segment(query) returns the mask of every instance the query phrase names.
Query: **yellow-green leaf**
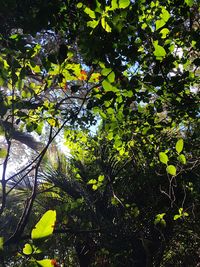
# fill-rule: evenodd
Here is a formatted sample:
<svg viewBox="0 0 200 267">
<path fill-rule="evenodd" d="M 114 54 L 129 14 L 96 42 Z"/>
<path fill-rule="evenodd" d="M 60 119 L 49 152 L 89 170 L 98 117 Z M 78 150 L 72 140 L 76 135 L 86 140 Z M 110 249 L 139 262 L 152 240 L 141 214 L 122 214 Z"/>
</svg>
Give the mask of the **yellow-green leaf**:
<svg viewBox="0 0 200 267">
<path fill-rule="evenodd" d="M 115 73 L 113 71 L 107 76 L 109 77 L 107 77 L 110 83 L 113 83 L 115 80 Z"/>
<path fill-rule="evenodd" d="M 48 210 L 42 217 L 39 221 L 35 226 L 31 233 L 31 238 L 33 239 L 37 239 L 47 237 L 53 233 L 54 228 L 56 220 L 56 211 L 54 210 Z"/>
<path fill-rule="evenodd" d="M 194 0 L 185 0 L 185 3 L 190 7 L 192 7 L 194 3 Z"/>
<path fill-rule="evenodd" d="M 177 175 L 176 174 L 176 167 L 173 165 L 169 165 L 169 167 L 168 165 L 166 169 L 167 173 L 168 173 L 173 176 Z"/>
<path fill-rule="evenodd" d="M 95 19 L 96 17 L 96 15 L 94 11 L 87 7 L 84 9 L 84 12 L 88 15 L 89 15 L 90 18 Z"/>
<path fill-rule="evenodd" d="M 180 154 L 183 149 L 183 147 L 184 143 L 182 138 L 178 140 L 176 144 L 176 147 L 175 147 L 178 154 Z"/>
<path fill-rule="evenodd" d="M 39 260 L 35 261 L 40 265 L 38 266 L 46 267 L 50 267 L 54 266 L 54 264 L 53 260 L 49 259 L 42 259 L 44 260 Z"/>
<path fill-rule="evenodd" d="M 112 29 L 111 28 L 107 22 L 106 21 L 105 17 L 104 15 L 101 19 L 101 24 L 103 28 L 106 32 L 111 32 Z"/>
<path fill-rule="evenodd" d="M 87 26 L 93 28 L 93 29 L 96 28 L 99 22 L 100 21 L 93 20 L 91 21 L 89 21 L 87 22 Z"/>
<path fill-rule="evenodd" d="M 77 5 L 77 8 L 82 8 L 83 4 L 84 3 L 79 2 Z"/>
<path fill-rule="evenodd" d="M 160 19 L 156 21 L 156 30 L 157 30 L 164 26 L 166 23 L 163 19 Z"/>
<path fill-rule="evenodd" d="M 164 152 L 160 152 L 159 154 L 159 158 L 161 162 L 167 165 L 168 161 L 168 157 Z"/>
<path fill-rule="evenodd" d="M 184 154 L 180 154 L 177 159 L 178 159 L 180 163 L 185 164 L 186 164 L 186 159 Z"/>
<path fill-rule="evenodd" d="M 3 148 L 0 148 L 0 158 L 5 158 L 7 154 L 7 150 Z"/>
<path fill-rule="evenodd" d="M 162 37 L 160 38 L 165 39 L 166 37 L 169 33 L 169 29 L 165 28 L 163 28 L 160 32 L 162 35 Z"/>
<path fill-rule="evenodd" d="M 130 0 L 119 0 L 119 8 L 125 9 L 126 8 L 130 5 Z"/>
<path fill-rule="evenodd" d="M 32 254 L 33 250 L 31 245 L 27 243 L 26 243 L 23 249 L 23 253 L 26 255 L 28 255 Z"/>
<path fill-rule="evenodd" d="M 0 237 L 0 251 L 3 250 L 3 245 L 4 241 L 3 243 L 3 237 Z"/>
<path fill-rule="evenodd" d="M 166 23 L 168 21 L 170 17 L 170 13 L 164 8 L 162 8 L 162 10 L 161 19 L 163 19 Z"/>
<path fill-rule="evenodd" d="M 103 182 L 105 177 L 103 176 L 105 175 L 99 175 L 98 180 L 99 182 Z"/>
<path fill-rule="evenodd" d="M 104 77 L 105 76 L 109 75 L 112 71 L 112 69 L 110 68 L 105 68 L 103 69 L 102 69 L 101 73 Z"/>
<path fill-rule="evenodd" d="M 155 49 L 153 53 L 154 53 L 154 54 L 158 60 L 162 61 L 162 59 L 166 56 L 166 52 L 164 48 L 162 46 L 158 45 L 158 41 L 154 41 L 153 43 L 154 49 Z"/>
<path fill-rule="evenodd" d="M 118 8 L 118 5 L 117 0 L 112 0 L 111 3 L 111 9 L 109 10 L 114 10 Z"/>
</svg>

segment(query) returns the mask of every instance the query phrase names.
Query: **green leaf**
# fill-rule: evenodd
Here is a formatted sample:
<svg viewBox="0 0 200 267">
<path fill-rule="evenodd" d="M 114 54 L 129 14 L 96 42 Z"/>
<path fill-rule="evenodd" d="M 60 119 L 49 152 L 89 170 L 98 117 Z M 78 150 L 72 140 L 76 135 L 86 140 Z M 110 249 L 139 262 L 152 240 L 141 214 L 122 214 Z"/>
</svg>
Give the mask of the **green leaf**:
<svg viewBox="0 0 200 267">
<path fill-rule="evenodd" d="M 96 28 L 99 23 L 99 21 L 93 20 L 92 21 L 88 21 L 87 24 L 87 26 L 93 28 L 93 29 Z"/>
<path fill-rule="evenodd" d="M 77 8 L 82 8 L 83 4 L 84 3 L 79 2 L 77 5 Z"/>
<path fill-rule="evenodd" d="M 174 220 L 176 220 L 182 217 L 180 216 L 182 215 L 175 215 L 174 218 Z"/>
<path fill-rule="evenodd" d="M 160 19 L 156 21 L 156 30 L 157 30 L 164 26 L 166 23 L 163 19 Z"/>
<path fill-rule="evenodd" d="M 3 239 L 4 241 L 3 237 L 0 237 L 0 251 L 3 250 L 3 242 L 4 244 Z"/>
<path fill-rule="evenodd" d="M 160 38 L 165 39 L 166 37 L 169 33 L 169 29 L 165 28 L 163 28 L 160 32 L 162 35 L 162 37 Z"/>
<path fill-rule="evenodd" d="M 94 11 L 87 7 L 84 9 L 84 12 L 88 15 L 89 15 L 90 18 L 95 19 L 96 17 L 96 15 Z"/>
<path fill-rule="evenodd" d="M 38 266 L 46 267 L 50 267 L 55 266 L 53 260 L 49 259 L 42 259 L 44 260 L 39 260 L 35 261 L 40 265 Z"/>
<path fill-rule="evenodd" d="M 170 16 L 170 13 L 164 8 L 162 8 L 162 12 L 161 17 L 165 22 L 165 23 L 169 20 Z"/>
<path fill-rule="evenodd" d="M 190 7 L 192 7 L 194 3 L 194 0 L 185 0 L 185 3 Z"/>
<path fill-rule="evenodd" d="M 173 176 L 177 175 L 176 174 L 176 167 L 173 165 L 169 165 L 169 167 L 168 165 L 166 169 L 167 173 L 168 173 Z"/>
<path fill-rule="evenodd" d="M 95 192 L 98 188 L 98 186 L 97 185 L 93 185 L 92 188 Z"/>
<path fill-rule="evenodd" d="M 95 179 L 90 179 L 87 184 L 96 184 L 97 182 L 97 180 Z"/>
<path fill-rule="evenodd" d="M 103 182 L 105 177 L 103 176 L 105 175 L 100 175 L 98 178 L 98 179 L 99 182 Z"/>
<path fill-rule="evenodd" d="M 112 69 L 110 68 L 105 68 L 103 69 L 102 69 L 101 73 L 104 77 L 105 76 L 109 75 L 112 71 Z"/>
<path fill-rule="evenodd" d="M 178 140 L 176 144 L 176 147 L 175 147 L 178 154 L 180 154 L 183 149 L 183 147 L 184 143 L 182 138 Z"/>
<path fill-rule="evenodd" d="M 112 30 L 108 23 L 107 23 L 104 15 L 101 19 L 101 24 L 103 28 L 106 32 L 111 32 Z"/>
<path fill-rule="evenodd" d="M 107 91 L 112 91 L 112 85 L 106 80 L 105 79 L 102 83 L 103 88 Z"/>
<path fill-rule="evenodd" d="M 48 210 L 42 217 L 39 221 L 35 226 L 31 233 L 31 238 L 33 239 L 37 239 L 46 237 L 52 234 L 53 232 L 56 220 L 56 211 L 54 210 Z"/>
<path fill-rule="evenodd" d="M 119 0 L 119 8 L 125 9 L 126 8 L 130 5 L 130 0 Z"/>
<path fill-rule="evenodd" d="M 166 51 L 165 50 L 162 46 L 158 45 L 158 41 L 154 41 L 153 43 L 154 49 L 155 49 L 153 53 L 154 53 L 154 57 L 155 55 L 157 59 L 161 61 L 162 61 L 162 60 L 165 56 L 166 55 Z"/>
<path fill-rule="evenodd" d="M 186 164 L 186 159 L 184 154 L 180 154 L 177 159 L 178 159 L 179 162 L 183 164 Z"/>
<path fill-rule="evenodd" d="M 115 80 L 115 73 L 113 71 L 107 76 L 109 77 L 107 77 L 110 83 L 114 82 Z"/>
<path fill-rule="evenodd" d="M 32 254 L 33 250 L 31 245 L 27 243 L 26 243 L 23 249 L 23 253 L 26 255 L 28 255 Z"/>
<path fill-rule="evenodd" d="M 0 148 L 0 158 L 5 158 L 7 154 L 7 149 L 3 148 Z"/>
<path fill-rule="evenodd" d="M 109 10 L 114 10 L 118 8 L 118 5 L 117 0 L 112 0 L 111 3 L 111 9 Z"/>
<path fill-rule="evenodd" d="M 159 158 L 161 162 L 167 165 L 168 161 L 169 160 L 167 155 L 163 152 L 160 152 L 159 154 Z"/>
</svg>

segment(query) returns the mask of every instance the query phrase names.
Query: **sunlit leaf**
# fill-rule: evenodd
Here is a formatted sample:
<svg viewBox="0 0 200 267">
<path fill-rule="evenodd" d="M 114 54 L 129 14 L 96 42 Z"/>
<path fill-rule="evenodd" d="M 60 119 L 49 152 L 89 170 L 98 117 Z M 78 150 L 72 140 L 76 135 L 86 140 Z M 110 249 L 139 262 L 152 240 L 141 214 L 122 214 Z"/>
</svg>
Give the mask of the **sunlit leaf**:
<svg viewBox="0 0 200 267">
<path fill-rule="evenodd" d="M 35 226 L 31 233 L 31 238 L 33 239 L 37 239 L 47 237 L 53 233 L 56 220 L 56 211 L 54 210 L 48 210 L 42 217 L 39 221 Z"/>
<path fill-rule="evenodd" d="M 0 148 L 0 158 L 5 158 L 7 154 L 7 149 L 3 148 Z"/>
<path fill-rule="evenodd" d="M 156 21 L 156 30 L 157 30 L 164 26 L 166 23 L 163 19 L 160 19 Z"/>
<path fill-rule="evenodd" d="M 170 32 L 169 29 L 165 28 L 163 28 L 160 32 L 162 35 L 161 39 L 162 37 L 163 39 L 166 38 L 166 37 L 169 33 Z"/>
<path fill-rule="evenodd" d="M 98 188 L 98 187 L 96 184 L 92 186 L 92 188 L 95 192 Z"/>
<path fill-rule="evenodd" d="M 87 26 L 93 28 L 93 29 L 96 28 L 99 22 L 100 21 L 93 20 L 91 21 L 89 21 L 87 22 Z"/>
<path fill-rule="evenodd" d="M 158 45 L 158 41 L 154 41 L 153 44 L 155 50 L 153 51 L 155 52 L 153 52 L 157 59 L 161 61 L 166 55 L 166 51 L 165 50 L 162 46 Z"/>
<path fill-rule="evenodd" d="M 175 215 L 174 218 L 174 220 L 176 220 L 182 217 L 180 216 L 182 215 Z"/>
<path fill-rule="evenodd" d="M 99 182 L 103 182 L 105 177 L 103 176 L 105 175 L 100 175 L 98 178 L 98 179 Z"/>
<path fill-rule="evenodd" d="M 176 167 L 173 165 L 169 165 L 169 167 L 168 165 L 166 169 L 167 173 L 168 173 L 173 176 L 177 175 L 176 174 Z"/>
<path fill-rule="evenodd" d="M 183 140 L 184 139 L 179 139 L 176 144 L 176 147 L 175 147 L 178 154 L 180 154 L 182 152 L 184 143 Z"/>
<path fill-rule="evenodd" d="M 162 163 L 167 164 L 169 159 L 168 160 L 168 156 L 163 152 L 160 152 L 159 154 L 159 158 Z"/>
<path fill-rule="evenodd" d="M 180 154 L 177 159 L 178 159 L 180 163 L 185 164 L 186 164 L 186 160 L 185 155 L 181 154 Z"/>
<path fill-rule="evenodd" d="M 96 15 L 94 11 L 87 7 L 84 9 L 84 12 L 88 15 L 89 15 L 90 18 L 95 19 L 96 17 Z"/>
<path fill-rule="evenodd" d="M 23 253 L 26 255 L 28 255 L 32 254 L 33 250 L 31 245 L 27 243 L 26 243 L 23 249 Z"/>
<path fill-rule="evenodd" d="M 166 23 L 168 21 L 170 17 L 170 13 L 164 8 L 162 8 L 162 12 L 161 17 Z"/>
<path fill-rule="evenodd" d="M 82 8 L 83 4 L 84 3 L 79 2 L 77 5 L 77 8 Z"/>
<path fill-rule="evenodd" d="M 118 8 L 118 5 L 117 0 L 112 0 L 111 3 L 111 9 L 109 10 L 114 10 Z"/>
<path fill-rule="evenodd" d="M 121 9 L 127 8 L 130 4 L 130 0 L 119 0 L 119 8 L 123 8 Z"/>
<path fill-rule="evenodd" d="M 56 265 L 54 263 L 53 260 L 49 259 L 44 259 L 42 260 L 38 260 L 36 261 L 39 266 L 44 267 L 51 267 Z"/>
<path fill-rule="evenodd" d="M 194 0 L 185 0 L 185 3 L 190 7 L 192 7 L 194 3 Z"/>
<path fill-rule="evenodd" d="M 112 89 L 112 85 L 106 80 L 105 79 L 102 83 L 103 88 L 107 91 L 113 90 Z"/>
<path fill-rule="evenodd" d="M 115 73 L 113 71 L 107 76 L 109 77 L 107 77 L 110 83 L 113 83 L 115 80 Z"/>
<path fill-rule="evenodd" d="M 107 23 L 104 15 L 101 19 L 101 24 L 103 28 L 106 32 L 111 32 L 112 30 L 108 23 Z"/>
<path fill-rule="evenodd" d="M 3 250 L 3 245 L 4 241 L 3 237 L 0 237 L 0 251 Z"/>
<path fill-rule="evenodd" d="M 104 77 L 105 76 L 109 75 L 112 71 L 112 69 L 110 68 L 105 68 L 103 69 L 102 69 L 101 73 Z"/>
</svg>

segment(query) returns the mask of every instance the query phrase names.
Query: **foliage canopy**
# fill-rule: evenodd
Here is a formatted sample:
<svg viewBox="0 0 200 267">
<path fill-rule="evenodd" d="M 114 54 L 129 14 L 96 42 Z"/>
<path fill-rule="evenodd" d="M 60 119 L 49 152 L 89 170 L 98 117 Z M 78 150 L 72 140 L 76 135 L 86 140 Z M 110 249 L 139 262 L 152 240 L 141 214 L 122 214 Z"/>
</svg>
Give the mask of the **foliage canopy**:
<svg viewBox="0 0 200 267">
<path fill-rule="evenodd" d="M 200 214 L 199 203 L 200 198 L 199 155 L 199 114 L 200 38 L 199 34 L 200 16 L 198 1 L 192 0 L 145 1 L 141 0 L 72 1 L 68 0 L 36 1 L 2 0 L 1 4 L 0 47 L 0 131 L 1 135 L 0 154 L 2 169 L 0 200 L 0 259 L 2 266 L 78 266 L 82 267 L 103 266 L 198 266 L 200 262 L 199 242 L 200 238 L 199 223 Z"/>
</svg>

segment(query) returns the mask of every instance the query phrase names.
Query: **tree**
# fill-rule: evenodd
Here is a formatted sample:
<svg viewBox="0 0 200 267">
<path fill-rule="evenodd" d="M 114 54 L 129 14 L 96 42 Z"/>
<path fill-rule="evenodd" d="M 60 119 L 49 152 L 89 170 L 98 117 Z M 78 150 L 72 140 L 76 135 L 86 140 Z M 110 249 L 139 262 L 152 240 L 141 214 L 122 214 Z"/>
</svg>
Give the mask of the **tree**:
<svg viewBox="0 0 200 267">
<path fill-rule="evenodd" d="M 198 226 L 199 204 L 199 146 L 199 94 L 199 34 L 199 9 L 197 1 L 132 1 L 128 0 L 96 1 L 49 1 L 26 2 L 14 1 L 3 1 L 2 6 L 4 13 L 1 26 L 0 65 L 1 104 L 0 111 L 2 132 L 5 138 L 0 153 L 3 165 L 1 184 L 1 199 L 0 218 L 11 230 L 2 233 L 4 248 L 1 254 L 3 264 L 15 264 L 17 260 L 11 253 L 19 243 L 22 254 L 18 264 L 48 264 L 53 265 L 51 261 L 55 256 L 66 263 L 67 256 L 62 247 L 68 247 L 68 265 L 78 264 L 82 266 L 160 266 L 179 265 L 178 261 L 188 266 L 196 266 L 199 262 L 199 255 L 195 251 L 199 236 Z M 57 215 L 56 228 L 49 238 L 48 247 L 44 246 L 43 254 L 25 253 L 24 241 L 29 239 L 31 231 L 36 222 L 35 215 L 40 218 L 47 211 L 55 210 Z M 13 144 L 17 141 L 30 147 L 26 164 L 11 176 L 6 175 L 11 160 Z M 193 245 L 192 250 L 187 250 L 186 255 L 196 255 L 190 262 L 182 252 L 176 262 L 171 247 L 182 242 L 185 249 L 190 239 Z M 69 159 L 61 153 L 59 143 L 67 142 L 71 155 Z M 10 203 L 13 198 L 19 205 L 20 215 Z M 13 225 L 7 222 L 12 210 L 14 214 Z M 48 254 L 50 260 L 41 262 Z M 96 133 L 90 134 L 91 128 L 95 129 Z M 19 200 L 19 193 L 23 200 L 23 205 Z M 69 236 L 75 237 L 73 243 Z M 5 251 L 11 252 L 7 257 Z"/>
</svg>

